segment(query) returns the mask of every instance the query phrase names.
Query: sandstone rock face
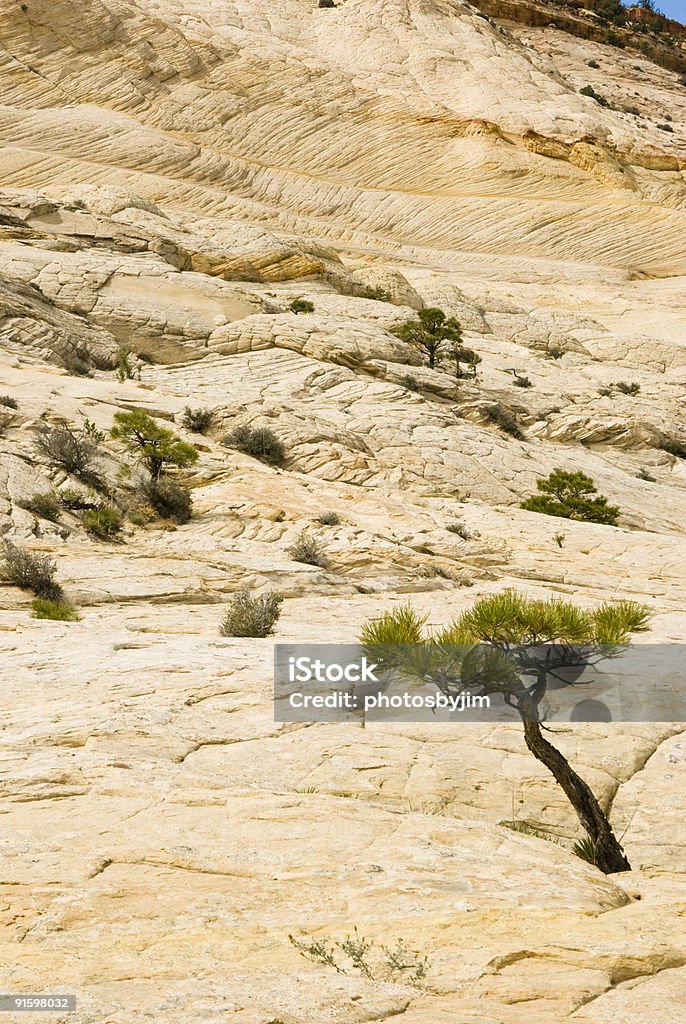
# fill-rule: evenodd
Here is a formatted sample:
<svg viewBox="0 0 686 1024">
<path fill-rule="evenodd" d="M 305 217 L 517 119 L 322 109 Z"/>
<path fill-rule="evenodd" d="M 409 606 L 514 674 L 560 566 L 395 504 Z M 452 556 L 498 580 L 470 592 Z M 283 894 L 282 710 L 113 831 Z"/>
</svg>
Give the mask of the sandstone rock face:
<svg viewBox="0 0 686 1024">
<path fill-rule="evenodd" d="M 56 562 L 59 580 L 82 618 L 77 623 L 36 619 L 26 590 L 0 584 L 2 688 L 0 946 L 4 992 L 76 992 L 77 1012 L 53 1019 L 83 1023 L 312 1024 L 396 1020 L 402 1024 L 671 1024 L 681 1019 L 686 978 L 685 821 L 686 727 L 678 722 L 555 725 L 555 741 L 593 787 L 623 840 L 633 871 L 607 877 L 571 852 L 582 831 L 564 797 L 512 725 L 439 724 L 288 725 L 274 721 L 271 700 L 272 640 L 220 637 L 223 604 L 241 588 L 285 596 L 276 641 L 350 642 L 366 619 L 411 600 L 432 626 L 445 624 L 479 597 L 513 586 L 533 596 L 563 595 L 583 607 L 627 596 L 651 607 L 650 642 L 683 643 L 685 635 L 686 95 L 674 73 L 638 54 L 535 25 L 491 22 L 460 0 L 343 0 L 332 10 L 301 0 L 82 0 L 0 0 L 0 535 Z M 116 411 L 142 409 L 198 447 L 200 459 L 182 475 L 193 496 L 194 517 L 177 527 L 140 512 L 141 469 L 109 434 Z M 557 519 L 520 509 L 540 479 L 557 467 L 586 472 L 621 513 L 617 527 Z M 395 331 L 425 305 L 459 319 L 466 344 L 481 356 L 477 379 L 458 378 L 449 359 L 433 369 Z M 73 506 L 51 520 L 26 507 L 33 495 L 93 488 L 131 512 L 118 543 L 94 538 Z M 36 448 L 37 431 L 65 422 L 99 440 L 92 477 L 75 477 Z M 341 943 L 355 930 L 372 943 L 370 974 L 306 959 L 291 941 Z M 271 428 L 286 448 L 283 466 L 269 466 L 236 449 L 226 435 L 242 425 Z M 289 549 L 304 529 L 326 549 L 326 569 L 294 560 Z M 398 939 L 427 959 L 426 977 L 390 967 Z M 186 406 L 214 412 L 204 436 L 182 424 Z M 510 413 L 522 436 L 503 431 L 488 413 L 494 406 Z M 587 83 L 609 100 L 606 108 L 578 91 Z"/>
</svg>

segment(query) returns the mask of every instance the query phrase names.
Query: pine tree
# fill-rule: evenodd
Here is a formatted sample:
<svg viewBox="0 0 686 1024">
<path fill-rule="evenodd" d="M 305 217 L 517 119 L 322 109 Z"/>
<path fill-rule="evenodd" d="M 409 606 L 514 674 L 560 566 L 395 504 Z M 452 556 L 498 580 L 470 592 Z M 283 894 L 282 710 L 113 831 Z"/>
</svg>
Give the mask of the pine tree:
<svg viewBox="0 0 686 1024">
<path fill-rule="evenodd" d="M 521 503 L 523 509 L 561 518 L 612 525 L 616 525 L 620 512 L 619 507 L 609 505 L 606 497 L 597 494 L 597 489 L 592 479 L 580 471 L 570 472 L 557 468 L 545 479 L 539 479 L 536 484 L 540 494 L 532 496 Z"/>
</svg>

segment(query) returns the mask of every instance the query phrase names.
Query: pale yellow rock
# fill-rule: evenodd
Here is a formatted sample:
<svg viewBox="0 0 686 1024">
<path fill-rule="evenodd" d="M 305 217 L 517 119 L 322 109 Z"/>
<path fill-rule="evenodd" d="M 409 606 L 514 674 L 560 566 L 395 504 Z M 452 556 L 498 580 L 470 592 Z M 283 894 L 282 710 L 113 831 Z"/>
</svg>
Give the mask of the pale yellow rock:
<svg viewBox="0 0 686 1024">
<path fill-rule="evenodd" d="M 443 626 L 478 598 L 513 586 L 533 596 L 563 596 L 584 607 L 626 596 L 646 603 L 653 615 L 647 641 L 683 644 L 686 634 L 684 392 L 686 317 L 685 94 L 675 75 L 635 53 L 532 26 L 494 23 L 460 0 L 342 0 L 331 10 L 307 0 L 26 0 L 0 0 L 0 392 L 19 406 L 0 405 L 0 535 L 56 561 L 60 583 L 82 617 L 74 623 L 34 619 L 27 591 L 1 586 L 0 941 L 3 992 L 74 991 L 79 1002 L 71 1024 L 220 1024 L 381 1024 L 673 1024 L 682 1017 L 686 948 L 684 885 L 686 734 L 683 722 L 552 724 L 558 745 L 597 792 L 624 844 L 634 870 L 608 878 L 571 852 L 581 830 L 560 789 L 528 752 L 518 725 L 389 724 L 288 725 L 275 721 L 271 701 L 272 641 L 220 637 L 224 603 L 241 588 L 284 595 L 278 642 L 351 642 L 366 619 L 410 601 L 432 626 Z M 63 420 L 103 432 L 96 470 L 116 500 L 133 500 L 141 472 L 109 435 L 115 412 L 141 408 L 198 446 L 200 459 L 187 473 L 195 516 L 174 529 L 126 524 L 120 544 L 93 539 L 72 511 L 52 523 L 21 507 L 33 494 L 87 485 L 55 467 L 34 447 L 37 428 Z M 542 516 L 519 506 L 556 467 L 584 471 L 622 514 L 617 528 Z M 394 331 L 423 305 L 439 307 L 462 323 L 465 344 L 481 356 L 478 381 L 457 379 L 449 362 L 432 371 Z M 340 943 L 356 929 L 371 942 L 372 978 L 309 961 L 288 941 Z M 278 470 L 234 449 L 225 438 L 238 425 L 271 428 L 287 448 Z M 425 979 L 389 971 L 382 948 L 401 940 L 429 962 Z M 294 561 L 289 548 L 306 529 L 330 558 L 326 569 Z M 215 412 L 205 436 L 181 425 L 187 405 Z M 496 403 L 512 412 L 524 437 L 516 440 L 488 419 Z M 114 369 L 123 348 L 141 378 L 119 382 Z M 508 829 L 513 817 L 555 841 Z M 579 93 L 586 83 L 608 98 L 608 108 Z M 313 303 L 314 312 L 292 312 L 296 297 Z"/>
</svg>

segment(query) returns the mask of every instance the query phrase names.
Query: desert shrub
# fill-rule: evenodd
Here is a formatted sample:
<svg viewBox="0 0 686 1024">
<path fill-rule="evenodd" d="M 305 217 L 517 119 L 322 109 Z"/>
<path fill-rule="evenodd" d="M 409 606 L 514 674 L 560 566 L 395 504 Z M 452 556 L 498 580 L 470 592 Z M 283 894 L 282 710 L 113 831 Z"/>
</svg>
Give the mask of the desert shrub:
<svg viewBox="0 0 686 1024">
<path fill-rule="evenodd" d="M 647 482 L 656 482 L 656 477 L 655 477 L 643 467 L 637 472 L 637 477 Z"/>
<path fill-rule="evenodd" d="M 387 290 L 381 287 L 373 287 L 365 286 L 356 294 L 360 297 L 367 299 L 389 303 L 392 302 L 392 296 Z"/>
<path fill-rule="evenodd" d="M 58 621 L 69 621 L 71 622 L 80 621 L 80 617 L 74 606 L 65 600 L 57 600 L 40 598 L 36 598 L 32 601 L 33 617 L 39 619 Z"/>
<path fill-rule="evenodd" d="M 105 505 L 98 508 L 86 510 L 83 515 L 82 521 L 85 529 L 94 536 L 103 540 L 112 540 L 119 539 L 123 528 L 123 516 L 117 507 Z"/>
<path fill-rule="evenodd" d="M 88 377 L 92 376 L 92 369 L 89 363 L 77 354 L 67 354 L 63 359 L 63 364 L 68 373 L 73 376 L 82 377 Z"/>
<path fill-rule="evenodd" d="M 525 375 L 521 376 L 515 374 L 513 382 L 514 386 L 525 389 L 532 387 L 532 383 L 529 377 Z"/>
<path fill-rule="evenodd" d="M 127 380 L 140 379 L 141 374 L 140 367 L 136 367 L 132 364 L 130 354 L 126 349 L 119 349 L 117 358 L 116 371 L 118 380 L 122 383 Z"/>
<path fill-rule="evenodd" d="M 509 435 L 517 439 L 523 439 L 524 435 L 518 425 L 516 420 L 510 411 L 498 403 L 483 408 L 483 414 L 487 421 L 495 425 Z"/>
<path fill-rule="evenodd" d="M 594 99 L 597 103 L 606 108 L 610 107 L 609 101 L 595 90 L 592 86 L 586 85 L 580 89 L 580 94 L 587 97 Z"/>
<path fill-rule="evenodd" d="M 114 418 L 115 424 L 111 431 L 111 436 L 122 441 L 126 447 L 148 471 L 152 480 L 157 481 L 168 466 L 183 468 L 196 462 L 199 456 L 196 446 L 182 440 L 170 430 L 161 426 L 151 417 L 140 409 L 132 412 L 116 412 Z"/>
<path fill-rule="evenodd" d="M 53 492 L 46 492 L 42 493 L 35 493 L 28 499 L 20 503 L 21 507 L 44 519 L 55 522 L 59 519 L 61 509 L 61 505 L 57 495 Z"/>
<path fill-rule="evenodd" d="M 592 479 L 580 471 L 572 472 L 556 469 L 547 478 L 537 480 L 538 494 L 527 499 L 521 503 L 521 508 L 553 516 L 581 521 L 612 525 L 616 525 L 620 512 L 619 508 L 608 504 L 608 499 L 603 496 L 597 496 L 597 489 Z"/>
<path fill-rule="evenodd" d="M 294 313 L 309 313 L 314 312 L 315 308 L 314 304 L 310 301 L 301 298 L 297 298 L 292 300 L 288 308 Z"/>
<path fill-rule="evenodd" d="M 401 382 L 404 387 L 409 390 L 416 392 L 420 390 L 420 386 L 418 380 L 413 376 L 408 374 L 403 377 Z"/>
<path fill-rule="evenodd" d="M 445 528 L 450 532 L 459 536 L 463 540 L 468 541 L 472 539 L 472 533 L 465 524 L 459 521 L 454 521 L 447 524 Z"/>
<path fill-rule="evenodd" d="M 93 463 L 98 453 L 98 442 L 86 424 L 78 431 L 65 422 L 54 427 L 44 426 L 39 430 L 35 440 L 35 447 L 50 460 L 51 465 L 61 468 L 69 474 L 85 479 L 93 479 Z"/>
<path fill-rule="evenodd" d="M 333 0 L 318 0 L 318 7 L 322 9 L 335 9 L 336 5 Z"/>
<path fill-rule="evenodd" d="M 192 516 L 192 496 L 189 489 L 173 481 L 164 479 L 149 482 L 144 489 L 144 494 L 148 503 L 160 517 L 173 520 L 180 524 L 188 522 Z"/>
<path fill-rule="evenodd" d="M 247 590 L 242 590 L 231 599 L 220 627 L 221 635 L 227 637 L 244 637 L 263 638 L 273 634 L 275 625 L 281 613 L 283 597 L 276 593 L 268 593 L 252 598 Z"/>
<path fill-rule="evenodd" d="M 0 398 L 0 405 L 14 410 L 18 410 L 18 404 L 16 400 L 10 395 L 2 395 Z"/>
<path fill-rule="evenodd" d="M 289 553 L 294 560 L 303 563 L 323 568 L 328 568 L 330 561 L 323 547 L 317 539 L 303 530 L 292 546 L 288 549 Z"/>
<path fill-rule="evenodd" d="M 329 512 L 325 512 L 316 518 L 316 522 L 325 526 L 334 526 L 340 524 L 340 516 L 335 512 L 331 511 Z"/>
<path fill-rule="evenodd" d="M 181 422 L 184 428 L 197 433 L 204 434 L 212 424 L 214 417 L 213 411 L 209 409 L 200 408 L 193 410 L 190 406 L 186 406 L 184 410 Z"/>
<path fill-rule="evenodd" d="M 623 394 L 633 396 L 639 394 L 641 389 L 640 385 L 636 382 L 618 382 L 613 385 L 616 390 Z"/>
<path fill-rule="evenodd" d="M 57 497 L 62 507 L 70 511 L 78 511 L 97 508 L 99 505 L 99 498 L 92 492 L 87 493 L 76 488 L 64 488 L 57 492 Z"/>
<path fill-rule="evenodd" d="M 462 339 L 462 330 L 458 321 L 453 317 L 448 318 L 442 310 L 434 307 L 427 307 L 418 311 L 418 319 L 407 321 L 394 330 L 396 336 L 418 349 L 427 359 L 429 368 L 435 368 L 436 361 L 441 358 L 444 352 L 449 345 L 460 347 Z"/>
<path fill-rule="evenodd" d="M 607 44 L 622 49 L 626 49 L 626 42 L 622 37 L 612 30 L 609 30 L 606 35 L 605 40 Z"/>
<path fill-rule="evenodd" d="M 56 579 L 56 564 L 48 556 L 35 554 L 6 540 L 3 549 L 3 559 L 0 565 L 0 579 L 12 585 L 31 591 L 38 597 L 54 600 L 61 600 L 62 590 Z"/>
<path fill-rule="evenodd" d="M 598 388 L 598 392 L 601 396 L 606 397 L 611 397 L 614 393 L 612 387 L 608 386 L 602 386 Z"/>
<path fill-rule="evenodd" d="M 658 446 L 662 450 L 670 454 L 683 459 L 686 459 L 686 442 L 680 440 L 675 438 L 664 438 Z"/>
<path fill-rule="evenodd" d="M 592 59 L 587 61 L 586 60 L 587 67 L 588 66 L 594 69 L 600 69 L 600 65 L 596 60 Z"/>
<path fill-rule="evenodd" d="M 655 126 L 660 130 L 671 133 L 673 132 L 673 127 L 669 124 L 664 123 L 660 123 Z"/>
<path fill-rule="evenodd" d="M 545 354 L 552 359 L 557 360 L 563 357 L 566 353 L 566 348 L 558 343 L 552 343 L 548 345 Z"/>
<path fill-rule="evenodd" d="M 242 452 L 270 465 L 281 466 L 285 460 L 285 449 L 282 443 L 269 428 L 254 428 L 244 425 L 236 428 L 225 438 L 224 443 Z"/>
</svg>

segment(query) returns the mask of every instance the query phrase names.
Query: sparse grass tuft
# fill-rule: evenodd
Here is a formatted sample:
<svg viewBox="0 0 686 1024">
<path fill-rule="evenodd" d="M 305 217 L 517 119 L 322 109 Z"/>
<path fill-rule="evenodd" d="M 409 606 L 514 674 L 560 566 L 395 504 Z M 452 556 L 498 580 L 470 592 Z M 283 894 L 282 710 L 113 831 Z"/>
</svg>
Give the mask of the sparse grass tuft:
<svg viewBox="0 0 686 1024">
<path fill-rule="evenodd" d="M 596 844 L 589 835 L 578 840 L 573 844 L 572 851 L 575 855 L 591 864 L 595 865 L 597 858 Z"/>
<path fill-rule="evenodd" d="M 8 395 L 0 395 L 0 405 L 14 410 L 18 410 L 18 403 L 12 396 Z"/>
<path fill-rule="evenodd" d="M 316 538 L 304 531 L 302 531 L 294 543 L 288 550 L 292 558 L 296 561 L 326 569 L 330 564 L 330 560 L 324 548 Z"/>
<path fill-rule="evenodd" d="M 445 528 L 450 532 L 457 535 L 463 540 L 468 541 L 472 539 L 472 533 L 464 523 L 457 520 L 447 524 Z"/>
<path fill-rule="evenodd" d="M 60 621 L 76 622 L 81 620 L 79 615 L 74 606 L 65 600 L 54 600 L 41 598 L 37 598 L 32 601 L 33 617 L 37 619 Z"/>
</svg>

